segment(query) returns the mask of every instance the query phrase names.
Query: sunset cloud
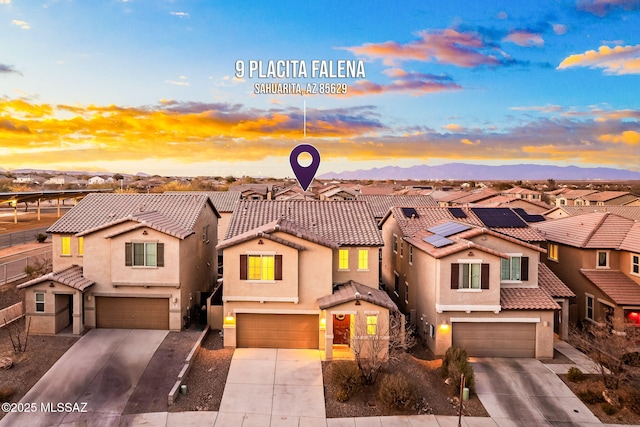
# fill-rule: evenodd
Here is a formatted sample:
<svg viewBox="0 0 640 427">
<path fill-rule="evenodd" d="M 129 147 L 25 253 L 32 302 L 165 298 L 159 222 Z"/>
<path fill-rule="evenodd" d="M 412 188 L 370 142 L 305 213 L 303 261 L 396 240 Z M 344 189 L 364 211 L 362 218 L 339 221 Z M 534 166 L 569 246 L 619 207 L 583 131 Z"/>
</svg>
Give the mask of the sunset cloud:
<svg viewBox="0 0 640 427">
<path fill-rule="evenodd" d="M 350 85 L 346 96 L 359 96 L 375 94 L 394 93 L 407 93 L 414 96 L 418 96 L 430 93 L 445 91 L 458 90 L 463 89 L 448 76 L 444 75 L 437 75 L 414 72 L 407 72 L 398 68 L 392 68 L 383 73 L 392 78 L 391 84 L 381 84 L 372 82 L 368 80 L 360 80 Z"/>
<path fill-rule="evenodd" d="M 607 46 L 602 46 L 596 51 L 592 49 L 581 54 L 574 54 L 566 58 L 558 65 L 557 69 L 565 69 L 573 67 L 580 67 L 599 68 L 604 69 L 605 74 L 619 75 L 630 74 L 640 74 L 640 44 L 633 46 L 616 46 L 612 48 Z"/>
<path fill-rule="evenodd" d="M 527 30 L 514 30 L 509 33 L 504 39 L 504 40 L 518 45 L 524 47 L 542 47 L 544 44 L 544 40 L 540 34 Z"/>
<path fill-rule="evenodd" d="M 30 27 L 28 23 L 24 21 L 20 20 L 12 20 L 12 24 L 17 26 L 23 29 L 30 29 Z"/>
<path fill-rule="evenodd" d="M 346 47 L 341 49 L 349 51 L 358 56 L 373 59 L 381 59 L 385 65 L 394 66 L 400 62 L 413 60 L 418 61 L 452 65 L 467 68 L 472 68 L 482 66 L 495 66 L 506 65 L 514 61 L 509 56 L 496 46 L 486 44 L 480 34 L 473 32 L 462 32 L 450 28 L 442 30 L 424 30 L 418 33 L 419 39 L 403 44 L 393 41 L 389 41 L 381 43 L 366 43 L 360 46 Z"/>
<path fill-rule="evenodd" d="M 634 10 L 640 10 L 640 0 L 578 0 L 577 6 L 578 10 L 585 11 L 598 16 L 603 17 L 614 11 L 619 10 L 629 11 Z"/>
</svg>

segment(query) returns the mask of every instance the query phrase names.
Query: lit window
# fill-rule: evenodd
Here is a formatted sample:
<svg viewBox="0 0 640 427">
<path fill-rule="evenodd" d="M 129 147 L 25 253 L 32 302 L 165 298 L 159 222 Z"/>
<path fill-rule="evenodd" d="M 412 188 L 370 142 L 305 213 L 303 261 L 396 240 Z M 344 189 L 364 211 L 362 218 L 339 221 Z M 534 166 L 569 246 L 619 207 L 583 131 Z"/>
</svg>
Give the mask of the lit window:
<svg viewBox="0 0 640 427">
<path fill-rule="evenodd" d="M 367 328 L 367 335 L 376 335 L 377 333 L 377 315 L 368 315 L 366 316 Z"/>
<path fill-rule="evenodd" d="M 521 256 L 514 256 L 509 259 L 501 259 L 501 280 L 506 281 L 521 281 Z"/>
<path fill-rule="evenodd" d="M 83 255 L 84 253 L 84 239 L 83 237 L 79 237 L 78 240 L 78 253 L 79 255 Z"/>
<path fill-rule="evenodd" d="M 275 257 L 272 255 L 249 255 L 248 260 L 248 280 L 268 280 L 272 281 L 275 280 Z"/>
<path fill-rule="evenodd" d="M 368 270 L 368 250 L 366 249 L 360 249 L 358 252 L 358 270 Z"/>
<path fill-rule="evenodd" d="M 586 295 L 586 315 L 585 317 L 590 320 L 594 320 L 594 300 L 593 296 L 589 295 Z"/>
<path fill-rule="evenodd" d="M 349 268 L 349 253 L 348 249 L 340 249 L 339 252 L 339 269 L 342 270 L 348 270 Z"/>
<path fill-rule="evenodd" d="M 597 268 L 608 268 L 609 266 L 609 262 L 608 251 L 597 251 Z"/>
<path fill-rule="evenodd" d="M 35 298 L 36 312 L 44 312 L 45 310 L 45 294 L 43 293 L 35 293 Z"/>
<path fill-rule="evenodd" d="M 640 274 L 640 255 L 633 255 L 632 257 L 631 272 L 634 274 Z"/>
<path fill-rule="evenodd" d="M 460 273 L 461 275 L 459 284 L 461 289 L 481 289 L 481 264 L 477 263 L 473 263 L 471 264 L 461 264 Z"/>
<path fill-rule="evenodd" d="M 548 246 L 548 251 L 547 258 L 551 260 L 558 261 L 558 245 L 554 243 L 549 243 Z"/>
<path fill-rule="evenodd" d="M 67 256 L 71 255 L 71 237 L 69 236 L 65 236 L 61 237 L 61 255 L 63 255 Z"/>
</svg>

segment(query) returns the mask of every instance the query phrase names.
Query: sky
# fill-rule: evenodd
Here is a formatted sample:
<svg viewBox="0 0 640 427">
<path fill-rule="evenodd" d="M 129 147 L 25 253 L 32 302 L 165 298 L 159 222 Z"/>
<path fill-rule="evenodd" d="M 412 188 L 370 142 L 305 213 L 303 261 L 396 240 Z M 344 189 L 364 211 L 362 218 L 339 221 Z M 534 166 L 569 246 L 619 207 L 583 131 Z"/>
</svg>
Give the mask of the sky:
<svg viewBox="0 0 640 427">
<path fill-rule="evenodd" d="M 255 176 L 292 177 L 289 154 L 296 145 L 306 143 L 317 147 L 322 159 L 318 173 L 388 166 L 436 165 L 454 162 L 494 165 L 530 164 L 602 166 L 640 171 L 640 0 L 506 1 L 304 1 L 78 0 L 0 0 L 0 169 L 26 168 L 160 174 L 164 176 Z M 294 93 L 264 93 L 281 90 Z"/>
</svg>

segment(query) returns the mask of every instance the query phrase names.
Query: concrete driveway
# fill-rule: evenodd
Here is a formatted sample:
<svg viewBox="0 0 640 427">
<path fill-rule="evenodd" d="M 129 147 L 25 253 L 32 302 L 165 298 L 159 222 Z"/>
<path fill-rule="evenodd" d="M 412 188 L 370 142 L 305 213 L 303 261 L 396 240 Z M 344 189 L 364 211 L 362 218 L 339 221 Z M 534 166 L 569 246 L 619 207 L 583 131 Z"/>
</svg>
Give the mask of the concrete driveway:
<svg viewBox="0 0 640 427">
<path fill-rule="evenodd" d="M 500 425 L 529 426 L 582 426 L 601 423 L 562 381 L 559 377 L 543 365 L 540 361 L 532 359 L 478 358 L 472 359 L 475 375 L 476 392 L 491 417 Z"/>
<path fill-rule="evenodd" d="M 152 356 L 169 331 L 142 330 L 93 329 L 76 342 L 52 367 L 23 398 L 20 402 L 34 404 L 37 411 L 30 413 L 9 413 L 0 421 L 0 426 L 47 426 L 86 420 L 100 420 L 99 425 L 108 426 L 119 422 L 120 416 Z M 57 412 L 53 411 L 59 403 L 72 405 Z"/>
<path fill-rule="evenodd" d="M 248 425 L 243 422 L 253 425 L 269 425 L 274 422 L 296 425 L 322 423 L 326 417 L 320 352 L 316 350 L 274 349 L 236 349 L 233 356 L 216 424 L 228 426 L 237 425 Z"/>
</svg>

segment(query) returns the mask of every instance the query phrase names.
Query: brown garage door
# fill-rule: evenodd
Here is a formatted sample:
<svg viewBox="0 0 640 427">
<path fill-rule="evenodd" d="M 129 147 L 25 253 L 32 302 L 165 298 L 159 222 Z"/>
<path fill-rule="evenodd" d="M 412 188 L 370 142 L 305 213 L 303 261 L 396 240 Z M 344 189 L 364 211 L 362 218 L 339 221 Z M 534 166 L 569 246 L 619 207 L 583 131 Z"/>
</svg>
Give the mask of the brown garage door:
<svg viewBox="0 0 640 427">
<path fill-rule="evenodd" d="M 453 333 L 453 345 L 464 348 L 469 356 L 482 357 L 535 357 L 535 323 L 467 323 L 455 322 L 452 327 Z"/>
<path fill-rule="evenodd" d="M 96 297 L 96 327 L 101 328 L 149 329 L 169 329 L 169 300 L 166 298 L 143 298 L 121 297 Z"/>
<path fill-rule="evenodd" d="M 237 347 L 278 348 L 294 348 L 315 349 L 319 348 L 319 315 L 266 314 L 237 314 Z"/>
</svg>

